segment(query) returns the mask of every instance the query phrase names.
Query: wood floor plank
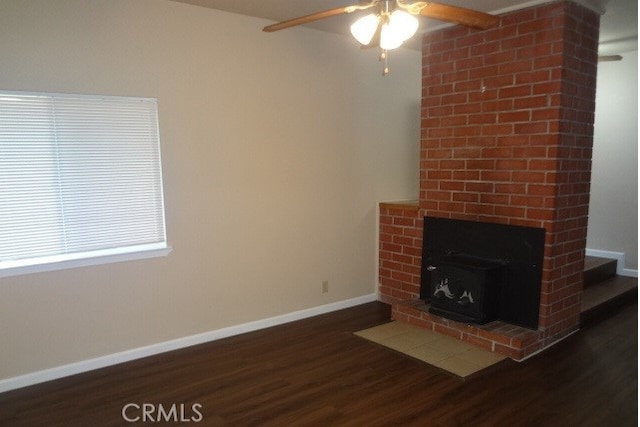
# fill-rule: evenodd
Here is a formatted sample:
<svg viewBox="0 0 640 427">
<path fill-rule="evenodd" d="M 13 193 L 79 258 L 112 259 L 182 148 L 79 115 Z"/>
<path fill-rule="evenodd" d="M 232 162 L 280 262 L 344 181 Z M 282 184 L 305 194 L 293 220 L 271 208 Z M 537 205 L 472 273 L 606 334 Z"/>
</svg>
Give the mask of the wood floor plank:
<svg viewBox="0 0 640 427">
<path fill-rule="evenodd" d="M 216 426 L 377 426 L 402 425 L 431 426 L 637 426 L 637 304 L 625 306 L 616 314 L 575 334 L 539 355 L 521 363 L 509 361 L 488 372 L 464 381 L 441 370 L 353 335 L 357 331 L 389 321 L 390 309 L 383 303 L 372 303 L 328 314 L 139 360 L 0 394 L 0 426 L 115 426 L 153 423 L 126 423 L 121 414 L 126 404 L 183 405 L 185 417 L 192 416 L 191 404 L 201 405 L 202 421 L 185 424 Z"/>
</svg>

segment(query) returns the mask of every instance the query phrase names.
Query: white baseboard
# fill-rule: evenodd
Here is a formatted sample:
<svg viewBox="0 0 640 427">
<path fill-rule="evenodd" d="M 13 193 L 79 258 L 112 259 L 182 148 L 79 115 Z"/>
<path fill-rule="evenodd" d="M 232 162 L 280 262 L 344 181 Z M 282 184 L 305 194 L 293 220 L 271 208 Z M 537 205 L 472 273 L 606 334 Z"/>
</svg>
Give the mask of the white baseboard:
<svg viewBox="0 0 640 427">
<path fill-rule="evenodd" d="M 187 347 L 217 340 L 295 321 L 359 305 L 377 300 L 377 294 L 371 294 L 273 317 L 176 339 L 86 360 L 5 379 L 0 379 L 0 393 L 97 369 Z"/>
<path fill-rule="evenodd" d="M 638 277 L 638 269 L 629 269 L 625 268 L 625 253 L 611 251 L 591 249 L 587 248 L 586 253 L 587 256 L 599 257 L 613 259 L 617 259 L 617 274 L 621 276 Z"/>
</svg>

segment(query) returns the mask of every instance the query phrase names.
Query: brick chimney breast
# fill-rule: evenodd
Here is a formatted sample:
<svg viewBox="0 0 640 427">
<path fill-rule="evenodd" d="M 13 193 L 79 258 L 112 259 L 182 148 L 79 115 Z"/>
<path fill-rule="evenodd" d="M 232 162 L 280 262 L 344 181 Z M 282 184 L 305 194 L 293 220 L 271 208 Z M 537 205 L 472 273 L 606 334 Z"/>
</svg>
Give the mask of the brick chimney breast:
<svg viewBox="0 0 640 427">
<path fill-rule="evenodd" d="M 380 294 L 383 301 L 396 302 L 417 298 L 423 216 L 430 216 L 545 228 L 546 234 L 538 336 L 526 342 L 528 349 L 514 347 L 510 338 L 508 356 L 521 358 L 560 339 L 578 328 L 588 213 L 598 48 L 599 14 L 568 0 L 533 7 L 503 15 L 498 28 L 482 31 L 457 26 L 426 34 L 423 39 L 423 59 L 419 201 L 415 207 L 381 206 L 380 267 Z M 395 244 L 394 233 L 412 237 Z M 401 217 L 404 225 L 393 225 Z"/>
</svg>

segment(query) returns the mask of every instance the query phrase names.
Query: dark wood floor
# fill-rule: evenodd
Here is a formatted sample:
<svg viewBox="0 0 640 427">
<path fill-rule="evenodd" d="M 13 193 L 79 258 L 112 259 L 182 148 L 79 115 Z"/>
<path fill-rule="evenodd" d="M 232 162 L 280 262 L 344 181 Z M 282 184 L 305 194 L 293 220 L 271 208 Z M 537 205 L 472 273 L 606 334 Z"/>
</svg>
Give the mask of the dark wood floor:
<svg viewBox="0 0 640 427">
<path fill-rule="evenodd" d="M 121 411 L 126 404 L 162 406 L 168 411 L 175 404 L 178 421 L 182 404 L 184 420 L 202 415 L 202 421 L 183 423 L 188 425 L 271 426 L 405 426 L 637 426 L 637 304 L 625 306 L 614 316 L 590 326 L 524 363 L 509 361 L 492 371 L 464 381 L 405 356 L 354 336 L 352 332 L 389 321 L 389 307 L 380 303 L 371 303 L 357 307 L 219 341 L 0 394 L 0 426 L 85 426 L 158 425 L 151 422 L 126 423 Z M 142 411 L 131 405 L 125 413 L 129 418 L 142 417 Z"/>
</svg>

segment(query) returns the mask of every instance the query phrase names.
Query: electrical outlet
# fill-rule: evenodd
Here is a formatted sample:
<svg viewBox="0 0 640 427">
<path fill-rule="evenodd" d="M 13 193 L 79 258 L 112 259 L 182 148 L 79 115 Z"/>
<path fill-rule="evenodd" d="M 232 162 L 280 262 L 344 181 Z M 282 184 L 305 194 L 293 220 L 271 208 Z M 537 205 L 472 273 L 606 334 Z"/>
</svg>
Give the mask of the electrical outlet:
<svg viewBox="0 0 640 427">
<path fill-rule="evenodd" d="M 329 291 L 329 284 L 328 280 L 324 280 L 323 282 L 322 280 L 322 293 L 328 293 Z"/>
</svg>

